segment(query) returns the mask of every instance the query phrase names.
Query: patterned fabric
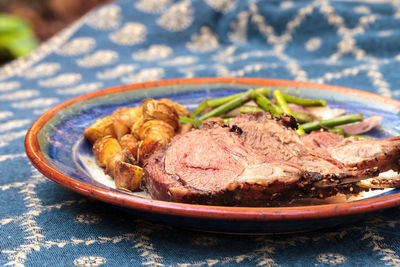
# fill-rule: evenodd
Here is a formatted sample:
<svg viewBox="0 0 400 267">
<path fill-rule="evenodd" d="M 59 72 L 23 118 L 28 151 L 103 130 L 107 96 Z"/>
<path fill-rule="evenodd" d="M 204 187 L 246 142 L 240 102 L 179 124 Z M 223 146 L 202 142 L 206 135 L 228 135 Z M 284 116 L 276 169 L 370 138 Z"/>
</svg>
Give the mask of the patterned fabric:
<svg viewBox="0 0 400 267">
<path fill-rule="evenodd" d="M 397 71 L 400 67 L 400 3 L 396 1 L 281 1 L 197 0 L 126 0 L 107 5 L 94 11 L 43 45 L 28 57 L 20 59 L 0 69 L 0 260 L 0 265 L 15 266 L 242 266 L 324 266 L 328 265 L 351 266 L 400 265 L 398 230 L 400 230 L 399 209 L 392 209 L 376 215 L 358 223 L 315 232 L 272 236 L 231 236 L 194 232 L 144 221 L 110 206 L 81 196 L 46 179 L 31 166 L 24 152 L 23 139 L 29 125 L 40 115 L 52 106 L 78 95 L 114 85 L 169 78 L 210 76 L 279 78 L 335 84 L 374 92 L 396 98 L 400 97 L 400 80 Z"/>
</svg>

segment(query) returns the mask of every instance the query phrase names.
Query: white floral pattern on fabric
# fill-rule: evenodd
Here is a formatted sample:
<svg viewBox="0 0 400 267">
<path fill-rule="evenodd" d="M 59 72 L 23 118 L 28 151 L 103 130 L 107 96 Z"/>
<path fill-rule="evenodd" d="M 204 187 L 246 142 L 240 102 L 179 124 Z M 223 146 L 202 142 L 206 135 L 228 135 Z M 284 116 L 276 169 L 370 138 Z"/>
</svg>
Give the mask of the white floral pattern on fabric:
<svg viewBox="0 0 400 267">
<path fill-rule="evenodd" d="M 20 87 L 20 82 L 16 81 L 12 81 L 8 82 L 4 82 L 0 83 L 0 92 L 4 92 L 9 91 L 16 89 Z"/>
<path fill-rule="evenodd" d="M 82 267 L 94 267 L 99 266 L 107 262 L 105 258 L 97 256 L 84 256 L 74 260 L 74 265 Z"/>
<path fill-rule="evenodd" d="M 171 0 L 139 0 L 141 1 L 136 1 L 134 4 L 135 8 L 143 12 L 148 13 L 160 13 L 166 9 L 172 2 Z"/>
<path fill-rule="evenodd" d="M 80 214 L 75 217 L 75 221 L 79 223 L 86 224 L 96 224 L 100 222 L 101 220 L 101 219 L 98 215 L 87 213 L 83 214 Z"/>
<path fill-rule="evenodd" d="M 316 259 L 320 262 L 323 263 L 331 265 L 341 264 L 345 262 L 347 260 L 346 257 L 340 254 L 334 253 L 322 253 L 318 255 Z"/>
<path fill-rule="evenodd" d="M 14 113 L 9 111 L 1 111 L 0 114 L 0 120 L 3 120 L 14 115 Z"/>
<path fill-rule="evenodd" d="M 35 90 L 21 90 L 16 92 L 5 94 L 0 94 L 0 101 L 5 101 L 19 100 L 31 98 L 40 95 L 39 91 Z"/>
<path fill-rule="evenodd" d="M 73 87 L 66 88 L 57 90 L 57 93 L 61 95 L 67 95 L 82 94 L 87 93 L 100 89 L 103 85 L 103 83 L 99 82 L 94 82 L 92 83 L 80 84 L 80 85 Z"/>
<path fill-rule="evenodd" d="M 218 42 L 218 37 L 212 30 L 212 29 L 206 26 L 204 26 L 200 28 L 200 33 L 198 34 L 193 34 L 190 42 L 187 43 L 186 46 L 188 49 L 194 52 L 209 52 L 214 50 L 218 48 L 219 43 Z"/>
<path fill-rule="evenodd" d="M 43 63 L 31 68 L 20 74 L 21 77 L 30 78 L 37 78 L 41 77 L 50 76 L 56 73 L 60 68 L 61 67 L 59 63 L 51 62 L 47 63 Z"/>
<path fill-rule="evenodd" d="M 126 84 L 131 83 L 135 83 L 149 81 L 162 79 L 164 75 L 164 69 L 160 68 L 147 68 L 149 69 L 144 69 L 137 73 L 135 73 L 125 76 L 121 78 L 121 81 Z"/>
<path fill-rule="evenodd" d="M 198 58 L 193 56 L 181 56 L 179 57 L 178 57 L 163 61 L 159 63 L 162 66 L 179 66 L 190 65 L 196 63 L 198 60 Z"/>
<path fill-rule="evenodd" d="M 168 58 L 173 52 L 173 51 L 170 47 L 163 45 L 152 45 L 147 49 L 142 49 L 132 54 L 133 59 L 140 61 L 150 61 Z"/>
<path fill-rule="evenodd" d="M 146 26 L 140 23 L 130 22 L 128 23 L 127 23 L 116 31 L 110 34 L 109 37 L 114 43 L 121 45 L 132 45 L 144 42 L 146 38 L 147 31 Z"/>
<path fill-rule="evenodd" d="M 280 8 L 283 9 L 287 9 L 291 8 L 296 4 L 292 1 L 282 1 L 280 5 Z"/>
<path fill-rule="evenodd" d="M 174 32 L 185 30 L 187 28 L 193 23 L 194 17 L 193 18 L 194 11 L 191 7 L 191 3 L 190 0 L 182 0 L 182 1 L 173 5 L 165 12 L 162 15 L 158 20 L 157 18 L 157 24 L 167 30 Z"/>
<path fill-rule="evenodd" d="M 207 4 L 217 11 L 224 13 L 230 12 L 231 11 L 235 9 L 237 5 L 237 1 L 239 0 L 204 0 Z"/>
<path fill-rule="evenodd" d="M 394 32 L 396 31 L 390 30 L 386 30 L 388 31 L 379 31 L 378 34 L 379 37 L 386 37 L 391 36 L 396 33 Z"/>
<path fill-rule="evenodd" d="M 366 6 L 362 5 L 358 6 L 357 5 L 354 9 L 355 12 L 361 14 L 370 14 L 371 12 L 370 8 Z"/>
<path fill-rule="evenodd" d="M 237 19 L 237 20 L 231 23 L 231 30 L 228 34 L 229 39 L 233 42 L 239 43 L 243 43 L 242 44 L 247 42 L 247 32 L 248 22 L 250 15 L 250 13 L 246 11 L 243 11 L 238 14 Z"/>
<path fill-rule="evenodd" d="M 32 121 L 28 119 L 24 119 L 22 120 L 12 120 L 5 123 L 0 124 L 0 132 L 5 132 L 11 130 L 15 130 L 13 129 L 19 128 L 31 122 Z"/>
<path fill-rule="evenodd" d="M 118 5 L 109 5 L 102 7 L 89 15 L 86 20 L 86 23 L 92 27 L 99 30 L 108 30 L 113 29 L 119 26 L 120 23 L 122 18 L 121 9 Z"/>
<path fill-rule="evenodd" d="M 12 107 L 20 109 L 21 109 L 42 108 L 47 107 L 47 108 L 60 101 L 56 98 L 36 98 L 38 99 L 24 101 L 18 102 L 13 102 L 11 105 Z"/>
<path fill-rule="evenodd" d="M 65 74 L 61 74 L 55 77 L 43 80 L 39 80 L 38 84 L 41 86 L 46 87 L 57 87 L 70 85 L 75 84 L 81 80 L 82 79 L 82 75 L 78 73 L 67 73 Z"/>
<path fill-rule="evenodd" d="M 318 37 L 313 37 L 308 40 L 305 45 L 305 49 L 308 51 L 314 51 L 318 50 L 321 46 L 322 44 L 322 40 Z"/>
<path fill-rule="evenodd" d="M 103 71 L 99 72 L 97 72 L 96 77 L 99 79 L 107 80 L 108 79 L 114 79 L 126 74 L 130 73 L 136 69 L 137 69 L 138 65 L 130 64 L 120 64 L 113 68 L 107 69 Z"/>
<path fill-rule="evenodd" d="M 78 66 L 83 67 L 89 68 L 90 67 L 95 67 L 107 65 L 114 63 L 118 58 L 118 53 L 112 50 L 99 50 L 92 54 L 88 55 L 83 58 L 77 60 L 77 62 Z"/>
<path fill-rule="evenodd" d="M 80 37 L 74 39 L 66 44 L 60 47 L 60 48 L 57 52 L 58 54 L 66 56 L 73 56 L 83 54 L 89 52 L 96 47 L 96 42 L 94 38 L 88 37 Z"/>
</svg>

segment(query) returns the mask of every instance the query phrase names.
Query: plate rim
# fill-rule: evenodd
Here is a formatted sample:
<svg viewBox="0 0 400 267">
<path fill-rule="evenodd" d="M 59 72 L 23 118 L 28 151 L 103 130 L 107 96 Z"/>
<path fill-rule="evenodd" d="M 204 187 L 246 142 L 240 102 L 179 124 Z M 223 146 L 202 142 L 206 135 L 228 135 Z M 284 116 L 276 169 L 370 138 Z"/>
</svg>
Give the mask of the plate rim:
<svg viewBox="0 0 400 267">
<path fill-rule="evenodd" d="M 212 206 L 171 202 L 142 198 L 117 191 L 113 191 L 95 186 L 78 180 L 55 168 L 45 157 L 40 148 L 37 135 L 44 125 L 61 110 L 75 103 L 113 93 L 171 85 L 228 83 L 226 84 L 244 85 L 271 86 L 306 87 L 340 93 L 390 105 L 400 109 L 400 101 L 373 93 L 356 89 L 333 85 L 289 80 L 260 78 L 222 78 L 206 77 L 204 78 L 183 78 L 162 80 L 115 86 L 78 96 L 61 103 L 50 109 L 34 121 L 27 132 L 24 143 L 26 153 L 33 166 L 49 179 L 73 191 L 108 203 L 127 208 L 153 213 L 202 219 L 249 221 L 276 221 L 299 220 L 310 220 L 344 216 L 366 213 L 386 209 L 400 205 L 400 192 L 393 194 L 351 202 L 317 205 L 289 207 L 238 207 Z"/>
</svg>

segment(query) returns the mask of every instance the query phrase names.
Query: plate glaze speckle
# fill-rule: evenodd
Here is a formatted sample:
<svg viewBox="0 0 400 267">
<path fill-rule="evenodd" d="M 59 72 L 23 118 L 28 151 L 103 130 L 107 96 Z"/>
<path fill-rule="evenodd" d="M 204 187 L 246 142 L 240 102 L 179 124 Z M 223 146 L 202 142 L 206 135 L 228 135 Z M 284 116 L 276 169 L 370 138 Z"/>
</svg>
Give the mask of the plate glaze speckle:
<svg viewBox="0 0 400 267">
<path fill-rule="evenodd" d="M 387 98 L 370 93 L 346 88 L 326 85 L 279 80 L 248 78 L 197 78 L 195 79 L 178 79 L 119 86 L 84 95 L 65 102 L 51 109 L 34 122 L 27 134 L 25 144 L 27 154 L 34 166 L 47 177 L 56 182 L 79 193 L 120 207 L 128 211 L 152 220 L 193 229 L 222 232 L 239 233 L 264 233 L 301 231 L 330 226 L 359 219 L 370 213 L 399 205 L 400 201 L 400 190 L 378 191 L 361 199 L 351 199 L 340 203 L 316 205 L 307 205 L 292 207 L 266 207 L 256 208 L 211 206 L 184 204 L 153 200 L 148 198 L 143 194 L 133 194 L 117 190 L 113 186 L 112 181 L 106 179 L 101 170 L 93 164 L 93 156 L 90 143 L 83 138 L 83 131 L 97 119 L 110 114 L 119 107 L 139 105 L 144 98 L 157 98 L 166 97 L 178 102 L 190 109 L 194 107 L 206 97 L 215 98 L 261 86 L 277 88 L 289 93 L 303 97 L 327 99 L 331 107 L 345 108 L 349 113 L 360 112 L 367 116 L 374 114 L 384 116 L 380 127 L 367 134 L 378 139 L 400 134 L 400 122 L 398 113 L 400 106 L 400 101 Z"/>
</svg>

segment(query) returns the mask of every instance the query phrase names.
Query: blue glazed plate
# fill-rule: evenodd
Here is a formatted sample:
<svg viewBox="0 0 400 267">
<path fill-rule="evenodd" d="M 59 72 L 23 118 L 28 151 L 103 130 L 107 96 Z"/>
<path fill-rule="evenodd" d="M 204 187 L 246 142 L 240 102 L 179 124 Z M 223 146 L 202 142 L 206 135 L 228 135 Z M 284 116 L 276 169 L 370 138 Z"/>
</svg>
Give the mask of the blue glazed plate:
<svg viewBox="0 0 400 267">
<path fill-rule="evenodd" d="M 400 134 L 400 122 L 398 113 L 400 105 L 399 101 L 387 98 L 370 93 L 346 88 L 326 85 L 279 80 L 248 78 L 199 78 L 197 79 L 181 79 L 152 82 L 114 87 L 78 97 L 58 105 L 41 116 L 31 127 L 27 134 L 25 142 L 27 154 L 35 167 L 51 180 L 80 193 L 120 207 L 148 219 L 194 229 L 210 231 L 237 233 L 256 233 L 293 232 L 325 227 L 361 218 L 370 213 L 396 206 L 400 203 L 400 190 L 383 190 L 349 199 L 336 199 L 334 203 L 309 203 L 291 207 L 274 207 L 256 208 L 211 206 L 184 204 L 153 200 L 144 193 L 132 193 L 116 190 L 113 181 L 95 163 L 90 144 L 83 136 L 83 131 L 98 119 L 110 114 L 119 107 L 140 105 L 142 99 L 167 97 L 191 109 L 207 97 L 216 98 L 243 91 L 256 86 L 269 86 L 301 97 L 326 99 L 331 107 L 343 108 L 350 113 L 362 113 L 366 116 L 381 115 L 384 119 L 379 127 L 367 134 L 380 139 Z"/>
</svg>

